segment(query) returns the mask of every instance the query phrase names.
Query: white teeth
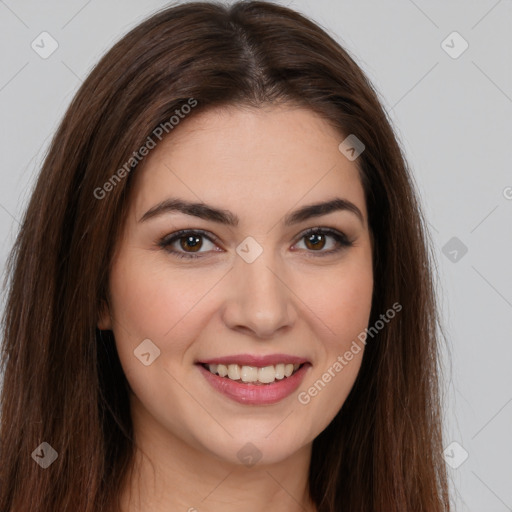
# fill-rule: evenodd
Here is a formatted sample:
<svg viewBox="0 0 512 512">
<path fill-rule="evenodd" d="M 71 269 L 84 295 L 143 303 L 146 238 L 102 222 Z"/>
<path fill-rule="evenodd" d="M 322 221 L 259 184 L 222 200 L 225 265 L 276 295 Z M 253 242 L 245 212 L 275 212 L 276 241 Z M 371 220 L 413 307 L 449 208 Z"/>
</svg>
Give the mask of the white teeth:
<svg viewBox="0 0 512 512">
<path fill-rule="evenodd" d="M 218 365 L 217 366 L 217 371 L 218 375 L 222 377 L 226 377 L 228 374 L 228 368 L 226 365 L 220 364 Z M 215 373 L 214 371 L 213 373 Z"/>
<path fill-rule="evenodd" d="M 232 364 L 228 365 L 228 377 L 233 380 L 239 380 L 240 378 L 240 367 L 236 364 Z"/>
<path fill-rule="evenodd" d="M 299 364 L 288 364 L 280 363 L 276 365 L 270 365 L 265 367 L 245 366 L 240 366 L 236 364 L 222 365 L 224 364 L 211 364 L 207 367 L 211 373 L 237 381 L 241 381 L 247 383 L 255 383 L 268 384 L 291 376 L 300 366 Z"/>
<path fill-rule="evenodd" d="M 292 375 L 294 369 L 294 365 L 292 364 L 287 364 L 286 363 L 284 372 L 286 377 L 288 377 Z"/>
<path fill-rule="evenodd" d="M 272 366 L 266 366 L 268 367 L 259 368 L 258 371 L 258 381 L 262 383 L 273 383 L 276 377 L 276 371 L 274 367 Z"/>
<path fill-rule="evenodd" d="M 258 379 L 258 368 L 256 367 L 246 366 L 242 366 L 240 374 L 241 374 L 241 377 L 240 377 L 243 382 L 256 382 Z"/>
<path fill-rule="evenodd" d="M 285 376 L 285 365 L 283 364 L 277 364 L 275 368 L 275 378 L 279 380 L 283 379 Z"/>
</svg>

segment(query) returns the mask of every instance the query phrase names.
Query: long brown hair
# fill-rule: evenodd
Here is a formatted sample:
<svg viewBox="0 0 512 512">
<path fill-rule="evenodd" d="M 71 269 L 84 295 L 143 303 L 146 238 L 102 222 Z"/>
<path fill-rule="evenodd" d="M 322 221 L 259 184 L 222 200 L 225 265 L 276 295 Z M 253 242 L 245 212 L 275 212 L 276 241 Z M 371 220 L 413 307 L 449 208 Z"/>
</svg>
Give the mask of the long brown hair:
<svg viewBox="0 0 512 512">
<path fill-rule="evenodd" d="M 0 510 L 7 512 L 71 510 L 85 512 L 115 509 L 123 481 L 133 464 L 133 435 L 126 382 L 116 351 L 112 332 L 97 330 L 98 310 L 107 299 L 109 267 L 126 211 L 137 162 L 132 157 L 161 123 L 167 123 L 176 110 L 191 100 L 198 102 L 187 116 L 215 107 L 291 102 L 317 112 L 340 131 L 340 140 L 354 133 L 366 148 L 356 161 L 364 188 L 374 246 L 374 291 L 370 325 L 396 301 L 403 306 L 400 314 L 367 343 L 360 371 L 348 399 L 330 425 L 314 440 L 310 470 L 310 494 L 319 511 L 444 512 L 449 510 L 447 478 L 443 459 L 438 355 L 440 338 L 428 234 L 407 163 L 374 89 L 352 57 L 321 28 L 293 10 L 267 2 L 245 1 L 228 6 L 199 2 L 167 7 L 131 30 L 97 64 L 72 101 L 55 135 L 39 176 L 8 263 L 8 292 L 3 327 L 0 462 Z M 30 456 L 45 441 L 59 453 L 57 459 L 44 470 Z"/>
</svg>

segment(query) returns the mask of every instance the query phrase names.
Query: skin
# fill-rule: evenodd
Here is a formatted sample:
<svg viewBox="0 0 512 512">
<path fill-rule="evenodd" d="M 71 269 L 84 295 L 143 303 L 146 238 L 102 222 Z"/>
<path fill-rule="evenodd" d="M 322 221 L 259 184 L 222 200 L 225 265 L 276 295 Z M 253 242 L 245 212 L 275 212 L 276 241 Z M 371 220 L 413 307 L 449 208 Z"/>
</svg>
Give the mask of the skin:
<svg viewBox="0 0 512 512">
<path fill-rule="evenodd" d="M 126 222 L 110 269 L 109 304 L 100 315 L 98 327 L 114 331 L 119 357 L 132 391 L 130 398 L 137 450 L 133 477 L 127 479 L 122 495 L 123 511 L 260 511 L 264 510 L 315 511 L 307 490 L 312 441 L 323 431 L 343 405 L 360 368 L 363 349 L 305 406 L 298 401 L 297 395 L 311 387 L 346 351 L 368 325 L 373 288 L 372 244 L 363 189 L 355 161 L 349 161 L 337 148 L 344 137 L 311 110 L 291 106 L 277 105 L 256 109 L 231 107 L 204 112 L 186 119 L 146 157 L 133 176 L 135 181 Z M 282 353 L 306 357 L 312 364 L 298 390 L 275 405 L 249 405 L 236 403 L 212 388 L 194 364 L 197 360 L 242 353 L 259 354 Z M 139 223 L 145 212 L 170 196 L 204 203 L 233 212 L 241 219 L 235 228 L 173 211 Z M 158 246 L 158 240 L 180 229 L 201 229 L 219 238 L 219 243 L 203 237 L 198 259 L 180 259 Z M 335 198 L 348 199 L 361 210 L 363 221 L 350 211 L 337 211 L 285 228 L 282 217 L 302 206 Z M 354 244 L 328 256 L 319 254 L 339 245 L 329 234 L 312 246 L 301 233 L 314 227 L 329 227 L 344 233 Z M 237 254 L 236 247 L 249 235 L 264 249 L 261 255 L 250 265 Z M 160 356 L 145 367 L 133 352 L 144 339 L 150 339 L 160 349 Z M 236 453 L 250 441 L 262 455 L 258 464 L 248 467 L 239 460 Z M 199 254 L 178 240 L 171 246 L 177 251 Z"/>
</svg>

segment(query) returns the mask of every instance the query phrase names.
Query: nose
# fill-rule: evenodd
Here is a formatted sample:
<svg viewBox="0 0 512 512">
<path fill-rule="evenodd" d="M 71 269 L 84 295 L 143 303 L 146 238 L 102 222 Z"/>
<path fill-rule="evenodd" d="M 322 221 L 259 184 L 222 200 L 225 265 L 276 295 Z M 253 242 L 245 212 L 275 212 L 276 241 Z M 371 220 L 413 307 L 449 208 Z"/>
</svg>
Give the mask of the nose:
<svg viewBox="0 0 512 512">
<path fill-rule="evenodd" d="M 293 303 L 294 295 L 286 283 L 286 278 L 284 270 L 271 255 L 271 251 L 264 251 L 253 263 L 248 263 L 241 258 L 237 257 L 227 285 L 229 289 L 223 310 L 223 321 L 230 328 L 250 335 L 256 338 L 267 340 L 285 332 L 291 328 L 296 318 L 296 310 Z"/>
</svg>

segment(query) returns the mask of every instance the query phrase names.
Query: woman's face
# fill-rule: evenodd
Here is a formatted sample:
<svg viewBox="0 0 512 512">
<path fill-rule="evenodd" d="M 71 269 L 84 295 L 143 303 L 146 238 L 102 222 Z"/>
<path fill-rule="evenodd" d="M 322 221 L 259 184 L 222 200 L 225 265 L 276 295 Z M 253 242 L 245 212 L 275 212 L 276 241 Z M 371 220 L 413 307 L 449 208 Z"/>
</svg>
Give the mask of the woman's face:
<svg viewBox="0 0 512 512">
<path fill-rule="evenodd" d="M 353 342 L 368 325 L 373 286 L 371 241 L 364 195 L 355 161 L 351 161 L 337 148 L 344 138 L 309 109 L 274 107 L 262 109 L 239 109 L 213 110 L 184 120 L 169 137 L 158 144 L 137 168 L 126 226 L 111 267 L 109 311 L 102 313 L 98 327 L 113 330 L 120 360 L 133 393 L 131 401 L 136 433 L 151 431 L 163 442 L 177 443 L 235 464 L 261 458 L 260 463 L 274 463 L 310 446 L 311 441 L 329 424 L 344 403 L 359 371 L 363 350 L 355 351 Z M 338 208 L 303 208 L 338 200 Z M 304 363 L 295 375 L 285 377 L 290 365 Z M 213 370 L 229 376 L 214 375 L 200 363 L 214 362 Z M 200 203 L 202 207 L 187 207 L 188 213 L 172 207 Z M 257 377 L 266 383 L 234 382 L 242 377 L 247 382 Z M 324 230 L 317 234 L 305 234 L 310 227 Z M 173 234 L 180 230 L 191 230 L 171 240 Z M 350 350 L 352 358 L 343 357 Z"/>
</svg>

